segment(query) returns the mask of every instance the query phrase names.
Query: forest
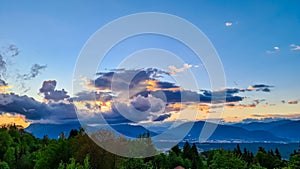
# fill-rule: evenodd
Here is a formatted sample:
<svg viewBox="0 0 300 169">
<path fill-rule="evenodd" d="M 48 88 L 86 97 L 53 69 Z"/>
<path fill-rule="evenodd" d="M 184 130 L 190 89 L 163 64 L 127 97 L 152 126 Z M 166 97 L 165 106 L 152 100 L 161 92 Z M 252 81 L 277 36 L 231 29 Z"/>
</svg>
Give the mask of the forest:
<svg viewBox="0 0 300 169">
<path fill-rule="evenodd" d="M 221 149 L 199 152 L 195 143 L 191 144 L 186 141 L 182 148 L 177 145 L 167 152 L 162 153 L 158 153 L 154 156 L 145 158 L 127 158 L 116 155 L 105 150 L 99 146 L 85 133 L 83 129 L 72 129 L 67 137 L 63 132 L 58 139 L 50 139 L 47 135 L 40 139 L 14 125 L 2 126 L 0 129 L 0 169 L 91 169 L 166 169 L 171 169 L 180 166 L 184 168 L 199 169 L 272 169 L 276 168 L 293 169 L 300 169 L 300 150 L 296 150 L 291 154 L 289 159 L 282 159 L 278 149 L 270 150 L 266 151 L 263 147 L 259 147 L 256 155 L 246 149 L 241 150 L 238 144 L 233 151 Z M 105 132 L 105 136 L 109 137 L 110 141 L 114 140 L 114 143 L 123 142 L 127 139 L 116 138 L 110 131 L 99 131 L 101 135 Z M 151 143 L 151 138 L 148 132 L 140 135 L 136 140 L 130 141 L 143 140 Z M 145 150 L 156 152 L 154 146 L 150 146 Z M 150 144 L 137 144 L 137 150 L 141 146 L 146 146 Z"/>
</svg>

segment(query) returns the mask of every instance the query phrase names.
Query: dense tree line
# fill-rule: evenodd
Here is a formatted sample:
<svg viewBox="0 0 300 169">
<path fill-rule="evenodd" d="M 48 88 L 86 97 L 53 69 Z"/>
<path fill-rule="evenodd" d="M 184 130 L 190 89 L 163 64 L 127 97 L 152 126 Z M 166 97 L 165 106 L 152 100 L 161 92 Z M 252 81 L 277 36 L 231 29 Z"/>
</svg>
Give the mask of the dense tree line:
<svg viewBox="0 0 300 169">
<path fill-rule="evenodd" d="M 283 160 L 278 149 L 266 151 L 263 147 L 259 147 L 256 155 L 246 149 L 241 150 L 239 144 L 233 151 L 220 149 L 199 153 L 196 144 L 191 144 L 186 141 L 182 149 L 177 145 L 166 153 L 161 153 L 155 156 L 146 158 L 125 158 L 106 151 L 100 147 L 82 130 L 72 130 L 67 137 L 62 133 L 58 139 L 50 139 L 46 136 L 41 139 L 36 138 L 22 129 L 18 129 L 16 126 L 0 127 L 0 169 L 67 169 L 111 169 L 117 168 L 126 169 L 137 169 L 141 168 L 150 169 L 167 169 L 181 166 L 185 168 L 200 169 L 252 169 L 272 169 L 276 168 L 293 169 L 300 169 L 300 150 L 295 150 L 290 156 L 290 160 Z M 135 140 L 129 140 L 115 136 L 109 131 L 99 131 L 96 135 L 101 135 L 101 138 L 110 142 L 124 144 L 135 141 L 136 150 L 146 146 L 147 153 L 150 151 L 157 152 L 151 144 L 145 144 L 138 140 L 143 140 L 148 143 L 151 142 L 149 133 L 142 134 Z M 124 151 L 128 151 L 126 148 Z M 135 150 L 129 150 L 134 152 Z"/>
</svg>

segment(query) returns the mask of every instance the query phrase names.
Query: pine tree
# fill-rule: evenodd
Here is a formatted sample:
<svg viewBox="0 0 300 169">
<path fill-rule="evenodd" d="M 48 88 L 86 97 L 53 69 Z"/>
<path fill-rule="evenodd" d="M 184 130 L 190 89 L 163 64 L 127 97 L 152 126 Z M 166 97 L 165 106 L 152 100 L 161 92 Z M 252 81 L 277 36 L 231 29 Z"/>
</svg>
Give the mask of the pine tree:
<svg viewBox="0 0 300 169">
<path fill-rule="evenodd" d="M 178 145 L 176 145 L 170 149 L 178 156 L 182 153 L 181 150 Z"/>
<path fill-rule="evenodd" d="M 242 155 L 242 154 L 239 144 L 237 144 L 237 147 L 233 150 L 235 151 L 233 151 L 236 156 L 241 157 Z"/>
<path fill-rule="evenodd" d="M 280 161 L 281 159 L 282 158 L 280 153 L 277 147 L 275 150 L 275 155 Z"/>
<path fill-rule="evenodd" d="M 191 159 L 192 155 L 191 154 L 191 149 L 190 144 L 186 141 L 183 148 L 183 158 L 187 158 Z"/>
</svg>

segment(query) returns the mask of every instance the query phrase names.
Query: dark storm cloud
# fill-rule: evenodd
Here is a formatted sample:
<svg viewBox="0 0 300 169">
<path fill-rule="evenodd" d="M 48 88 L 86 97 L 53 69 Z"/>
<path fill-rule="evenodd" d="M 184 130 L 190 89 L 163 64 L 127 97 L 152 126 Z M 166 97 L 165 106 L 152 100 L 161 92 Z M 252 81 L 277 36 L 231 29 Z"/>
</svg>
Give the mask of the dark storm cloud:
<svg viewBox="0 0 300 169">
<path fill-rule="evenodd" d="M 130 97 L 131 99 L 139 95 L 146 97 L 150 94 L 154 96 L 163 100 L 167 99 L 167 102 L 199 102 L 199 100 L 202 102 L 237 102 L 243 100 L 243 97 L 235 95 L 242 91 L 245 91 L 237 88 L 229 88 L 224 90 L 216 91 L 212 92 L 207 90 L 202 90 L 202 93 L 181 89 L 173 83 L 158 80 L 154 77 L 164 75 L 170 75 L 166 72 L 156 69 L 152 68 L 153 69 L 129 70 L 125 70 L 123 69 L 113 72 L 96 73 L 100 76 L 94 81 L 93 85 L 98 88 L 104 90 L 110 90 L 112 87 L 114 90 L 127 91 L 129 88 Z M 149 80 L 153 80 L 154 86 L 151 86 L 148 90 L 147 88 L 150 84 L 145 83 Z M 263 87 L 260 85 L 255 85 L 255 87 Z M 170 90 L 178 87 L 178 90 Z M 155 88 L 152 91 L 151 87 Z M 130 92 L 133 90 L 135 92 Z"/>
<path fill-rule="evenodd" d="M 154 80 L 152 79 L 159 77 L 157 76 L 162 76 L 162 74 L 166 74 L 167 73 L 154 68 L 150 68 L 148 69 L 130 70 L 126 70 L 122 69 L 118 71 L 112 72 L 101 72 L 96 74 L 100 76 L 95 80 L 90 82 L 97 88 L 104 90 L 107 89 L 111 89 L 113 85 L 113 89 L 121 90 L 125 88 L 130 89 L 131 89 L 139 85 L 147 80 Z"/>
<path fill-rule="evenodd" d="M 159 81 L 157 82 L 156 83 L 157 86 L 155 87 L 165 89 L 173 88 L 177 88 L 179 87 L 174 84 L 175 83 L 166 82 Z"/>
<path fill-rule="evenodd" d="M 236 88 L 227 88 L 227 89 L 216 91 L 212 91 L 214 92 L 207 90 L 200 90 L 202 91 L 204 95 L 209 96 L 215 95 L 216 96 L 227 95 L 225 96 L 230 95 L 228 96 L 235 94 L 240 93 L 238 92 L 243 92 L 243 90 Z"/>
<path fill-rule="evenodd" d="M 142 96 L 137 96 L 135 99 L 128 104 L 122 103 L 117 101 L 113 102 L 111 107 L 111 111 L 103 113 L 96 113 L 96 115 L 102 115 L 103 118 L 109 123 L 125 123 L 134 122 L 138 123 L 142 121 L 147 121 L 155 119 L 159 119 L 155 121 L 161 121 L 167 117 L 165 116 L 159 117 L 164 114 L 164 102 L 161 100 L 157 98 L 151 97 L 146 98 Z"/>
<path fill-rule="evenodd" d="M 11 113 L 13 114 L 16 113 L 24 115 L 28 120 L 33 120 L 50 119 L 54 121 L 72 120 L 76 120 L 77 116 L 75 110 L 74 105 L 70 104 L 60 103 L 51 103 L 47 104 L 45 103 L 39 102 L 30 97 L 26 96 L 20 96 L 12 93 L 10 94 L 0 94 L 0 111 Z"/>
<path fill-rule="evenodd" d="M 233 103 L 241 101 L 245 98 L 237 95 L 241 92 L 246 91 L 236 88 L 230 88 L 218 91 L 203 90 L 198 92 L 182 89 L 178 86 L 176 84 L 165 81 L 161 81 L 160 78 L 164 76 L 169 75 L 168 72 L 161 71 L 153 68 L 151 69 L 130 70 L 120 69 L 114 70 L 107 72 L 96 73 L 98 77 L 94 80 L 90 80 L 89 85 L 101 91 L 99 92 L 83 91 L 74 95 L 73 101 L 87 101 L 94 100 L 106 102 L 107 101 L 111 101 L 111 110 L 102 113 L 100 112 L 95 114 L 95 116 L 101 115 L 108 123 L 122 123 L 148 121 L 150 120 L 155 121 L 162 121 L 172 116 L 168 112 L 167 104 L 178 103 L 188 104 L 197 103 L 220 103 L 229 102 Z M 50 82 L 41 88 L 41 93 L 55 90 L 56 83 Z M 125 104 L 124 99 L 122 94 L 128 92 L 129 92 L 129 98 Z M 90 110 L 94 110 L 93 105 L 87 102 L 84 106 Z"/>
<path fill-rule="evenodd" d="M 221 93 L 213 94 L 209 91 L 203 91 L 203 94 L 192 91 L 187 90 L 175 91 L 171 91 L 165 90 L 167 91 L 158 90 L 160 91 L 155 91 L 151 92 L 151 96 L 152 95 L 159 98 L 164 99 L 165 96 L 166 98 L 168 103 L 183 102 L 201 102 L 208 103 L 212 102 L 221 103 L 226 101 L 227 102 L 235 102 L 242 101 L 244 97 L 239 96 L 235 96 L 231 94 L 227 93 L 224 97 L 224 93 L 223 95 L 219 94 Z M 145 92 L 141 93 L 145 96 L 147 96 L 147 94 Z M 147 93 L 150 94 L 150 92 Z"/>
<path fill-rule="evenodd" d="M 39 91 L 44 94 L 44 98 L 48 100 L 57 101 L 63 100 L 70 97 L 64 89 L 60 90 L 55 90 L 57 82 L 54 80 L 47 80 L 49 81 L 44 81 L 42 85 L 42 87 Z"/>
<path fill-rule="evenodd" d="M 123 123 L 127 123 L 132 122 L 132 121 L 128 119 L 123 115 L 121 114 L 127 114 L 129 113 L 129 109 L 128 108 L 125 104 L 119 103 L 113 103 L 112 105 L 112 109 L 111 111 L 107 113 L 103 113 L 101 114 L 106 121 L 110 124 Z"/>
<path fill-rule="evenodd" d="M 44 81 L 42 85 L 42 89 L 41 87 L 39 91 L 42 93 L 47 93 L 55 90 L 55 89 L 57 82 L 54 80 L 47 80 L 49 81 Z"/>
<path fill-rule="evenodd" d="M 157 118 L 152 121 L 163 121 L 171 116 L 171 114 L 165 114 L 161 115 Z"/>
<path fill-rule="evenodd" d="M 10 94 L 1 94 L 0 97 L 0 110 L 4 112 L 16 113 L 24 115 L 28 118 L 34 120 L 43 118 L 49 115 L 47 111 L 45 111 L 46 109 L 46 104 L 40 103 L 34 100 L 34 99 L 27 96 L 20 96 L 12 93 Z"/>
<path fill-rule="evenodd" d="M 139 111 L 143 111 L 143 112 L 148 110 L 151 106 L 150 101 L 146 98 L 142 96 L 140 96 L 140 95 L 136 97 L 135 100 L 132 101 L 131 104 L 133 107 Z"/>
</svg>

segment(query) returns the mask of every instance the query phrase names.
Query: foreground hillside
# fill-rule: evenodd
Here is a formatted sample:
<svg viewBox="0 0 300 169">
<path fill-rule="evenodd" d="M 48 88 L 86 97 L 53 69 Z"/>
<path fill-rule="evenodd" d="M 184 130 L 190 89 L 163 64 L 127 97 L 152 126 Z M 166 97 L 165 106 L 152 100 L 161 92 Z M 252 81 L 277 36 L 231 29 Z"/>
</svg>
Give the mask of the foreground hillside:
<svg viewBox="0 0 300 169">
<path fill-rule="evenodd" d="M 121 157 L 106 151 L 98 146 L 85 134 L 84 130 L 71 130 L 67 137 L 62 133 L 58 139 L 51 139 L 45 135 L 42 139 L 37 138 L 21 129 L 14 126 L 2 127 L 0 130 L 0 169 L 11 169 L 15 168 L 19 169 L 53 169 L 57 168 L 62 169 L 82 169 L 103 168 L 107 169 L 122 168 L 143 168 L 147 169 L 158 168 L 167 169 L 179 166 L 186 168 L 200 169 L 208 168 L 217 169 L 221 168 L 242 169 L 250 168 L 254 169 L 289 168 L 293 169 L 300 167 L 300 150 L 297 150 L 290 156 L 289 161 L 283 160 L 279 151 L 274 146 L 274 150 L 270 150 L 266 151 L 263 147 L 259 147 L 256 155 L 245 149 L 241 150 L 239 145 L 232 151 L 220 149 L 199 153 L 195 144 L 190 145 L 187 141 L 181 148 L 177 145 L 166 153 L 161 153 L 157 152 L 158 155 L 146 158 L 127 158 Z M 102 139 L 118 144 L 118 141 L 126 141 L 126 139 L 111 137 Z M 141 135 L 136 140 L 146 140 L 152 142 L 148 134 Z M 147 150 L 156 152 L 153 146 L 149 146 Z M 128 151 L 135 149 L 141 149 L 138 147 L 131 147 Z M 98 131 L 100 134 L 108 131 Z M 113 136 L 113 133 L 106 135 Z"/>
</svg>

